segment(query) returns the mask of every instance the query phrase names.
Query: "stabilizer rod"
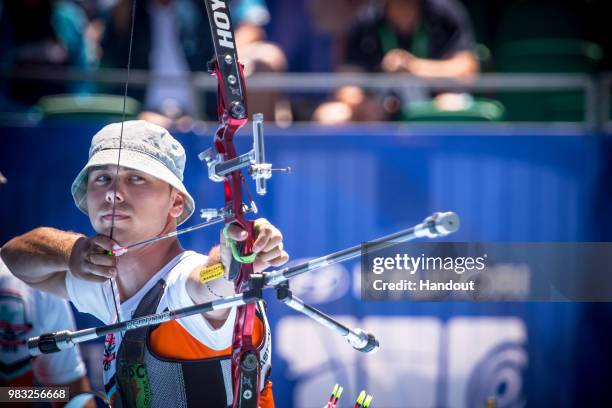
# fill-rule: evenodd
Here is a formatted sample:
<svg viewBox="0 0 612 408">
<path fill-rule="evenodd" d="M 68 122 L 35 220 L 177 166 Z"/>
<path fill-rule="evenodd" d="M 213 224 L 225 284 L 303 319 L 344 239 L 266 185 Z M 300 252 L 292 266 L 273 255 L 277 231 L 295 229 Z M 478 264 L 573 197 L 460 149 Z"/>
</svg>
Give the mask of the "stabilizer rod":
<svg viewBox="0 0 612 408">
<path fill-rule="evenodd" d="M 280 300 L 292 308 L 306 315 L 343 336 L 356 349 L 363 352 L 374 352 L 378 347 L 378 342 L 374 336 L 359 329 L 352 330 L 294 296 L 289 291 L 287 282 L 291 277 L 360 256 L 362 247 L 359 245 L 330 254 L 299 265 L 263 274 L 252 274 L 250 289 L 243 293 L 204 303 L 120 322 L 95 328 L 91 328 L 75 331 L 62 331 L 54 333 L 46 333 L 28 340 L 28 350 L 32 356 L 56 352 L 114 332 L 121 332 L 133 329 L 155 325 L 165 322 L 201 313 L 244 305 L 262 300 L 262 289 L 276 288 Z M 413 227 L 369 242 L 369 247 L 375 250 L 382 249 L 394 244 L 422 237 L 434 238 L 447 235 L 459 229 L 459 217 L 453 211 L 445 213 L 436 213 L 426 218 L 424 222 Z"/>
</svg>

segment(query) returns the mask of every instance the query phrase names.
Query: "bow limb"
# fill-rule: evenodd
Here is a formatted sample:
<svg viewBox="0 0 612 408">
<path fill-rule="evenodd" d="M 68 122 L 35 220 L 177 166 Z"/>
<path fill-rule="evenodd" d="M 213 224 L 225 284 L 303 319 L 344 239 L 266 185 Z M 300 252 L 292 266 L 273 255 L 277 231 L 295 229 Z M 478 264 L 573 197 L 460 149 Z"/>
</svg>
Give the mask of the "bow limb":
<svg viewBox="0 0 612 408">
<path fill-rule="evenodd" d="M 224 212 L 226 225 L 237 224 L 247 232 L 247 238 L 237 246 L 240 256 L 234 256 L 233 265 L 229 274 L 234 279 L 236 293 L 242 293 L 247 290 L 249 277 L 253 272 L 252 259 L 249 263 L 255 237 L 253 221 L 246 221 L 243 195 L 244 177 L 238 165 L 239 159 L 233 140 L 235 134 L 247 121 L 246 87 L 242 67 L 238 61 L 229 9 L 225 0 L 206 0 L 205 3 L 210 24 L 215 52 L 215 58 L 210 66 L 211 73 L 218 79 L 218 102 L 217 107 L 220 125 L 214 136 L 214 147 L 210 154 L 214 154 L 220 166 L 231 163 L 235 164 L 233 171 L 223 172 L 222 176 L 215 172 L 210 177 L 217 181 L 224 181 Z M 252 303 L 237 308 L 232 344 L 232 374 L 233 396 L 232 408 L 257 408 L 259 403 L 260 389 L 260 373 L 261 365 L 259 352 L 253 340 L 256 317 L 256 305 Z"/>
</svg>

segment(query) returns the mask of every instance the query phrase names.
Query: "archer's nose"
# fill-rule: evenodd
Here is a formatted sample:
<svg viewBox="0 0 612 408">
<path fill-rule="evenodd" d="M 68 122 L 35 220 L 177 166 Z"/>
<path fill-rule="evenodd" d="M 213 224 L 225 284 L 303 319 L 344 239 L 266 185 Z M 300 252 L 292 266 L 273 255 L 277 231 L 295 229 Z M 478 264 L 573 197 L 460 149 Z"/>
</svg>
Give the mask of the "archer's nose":
<svg viewBox="0 0 612 408">
<path fill-rule="evenodd" d="M 112 204 L 115 204 L 115 199 L 117 203 L 123 202 L 123 198 L 122 194 L 119 189 L 116 189 L 113 187 L 106 192 L 106 201 Z"/>
</svg>

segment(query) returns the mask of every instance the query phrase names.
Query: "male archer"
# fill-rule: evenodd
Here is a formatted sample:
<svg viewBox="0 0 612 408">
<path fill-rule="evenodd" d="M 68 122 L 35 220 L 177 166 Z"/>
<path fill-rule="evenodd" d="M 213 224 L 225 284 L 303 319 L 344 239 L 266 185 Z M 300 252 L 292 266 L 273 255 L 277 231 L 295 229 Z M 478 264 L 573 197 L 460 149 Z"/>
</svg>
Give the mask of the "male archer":
<svg viewBox="0 0 612 408">
<path fill-rule="evenodd" d="M 234 294 L 234 286 L 225 273 L 221 278 L 209 280 L 210 271 L 229 270 L 232 254 L 224 239 L 206 255 L 183 249 L 176 238 L 161 240 L 117 257 L 105 255 L 117 244 L 126 245 L 173 231 L 193 214 L 195 203 L 182 182 L 186 152 L 167 130 L 145 121 L 123 122 L 123 135 L 120 142 L 121 122 L 103 127 L 93 138 L 87 163 L 73 183 L 71 191 L 77 207 L 87 215 L 97 235 L 90 237 L 49 228 L 38 228 L 11 240 L 2 248 L 1 256 L 13 273 L 32 287 L 69 299 L 79 311 L 91 314 L 108 324 L 117 320 L 112 287 L 114 278 L 119 299 L 119 318 L 123 320 L 210 301 Z M 155 326 L 106 336 L 104 352 L 104 379 L 107 395 L 113 406 L 161 406 L 170 403 L 179 406 L 227 407 L 233 400 L 231 377 L 231 347 L 236 307 L 195 315 Z M 289 255 L 284 251 L 281 232 L 261 218 L 256 223 L 256 239 L 252 250 L 257 254 L 254 264 L 255 272 L 286 263 Z M 260 408 L 274 407 L 269 373 L 270 365 L 270 331 L 263 306 L 259 304 L 253 339 L 261 354 Z M 248 234 L 233 224 L 228 231 L 230 238 L 242 242 Z"/>
</svg>

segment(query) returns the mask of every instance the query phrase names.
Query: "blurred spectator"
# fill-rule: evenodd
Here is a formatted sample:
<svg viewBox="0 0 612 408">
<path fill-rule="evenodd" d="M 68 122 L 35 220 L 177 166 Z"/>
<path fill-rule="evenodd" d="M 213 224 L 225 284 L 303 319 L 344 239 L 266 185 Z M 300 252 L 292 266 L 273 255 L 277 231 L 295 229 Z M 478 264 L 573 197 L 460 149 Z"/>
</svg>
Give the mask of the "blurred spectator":
<svg viewBox="0 0 612 408">
<path fill-rule="evenodd" d="M 332 65 L 335 69 L 344 61 L 348 29 L 353 23 L 356 17 L 369 2 L 369 0 L 336 0 L 332 2 L 325 0 L 311 0 L 309 4 L 309 9 L 313 23 L 319 32 L 324 33 L 330 36 L 333 42 L 331 55 Z"/>
<path fill-rule="evenodd" d="M 462 77 L 476 74 L 479 70 L 479 65 L 474 53 L 475 47 L 470 20 L 463 6 L 456 0 L 387 0 L 374 7 L 369 8 L 359 18 L 349 35 L 346 47 L 344 71 L 408 73 L 421 77 Z M 325 123 L 334 123 L 350 121 L 371 121 L 388 119 L 393 117 L 410 96 L 402 95 L 402 103 L 395 96 L 379 97 L 365 93 L 362 89 L 355 87 L 344 87 L 337 92 L 334 101 L 323 104 L 314 112 L 314 120 Z"/>
<path fill-rule="evenodd" d="M 200 114 L 201 100 L 189 82 L 189 72 L 194 71 L 207 71 L 207 62 L 214 56 L 214 51 L 204 2 L 200 0 L 146 0 L 137 4 L 131 67 L 150 71 L 159 77 L 149 83 L 144 93 L 131 92 L 131 96 L 144 101 L 145 111 L 141 114 L 142 118 L 169 128 L 176 119 L 180 123 Z M 235 27 L 235 37 L 240 60 L 245 66 L 245 74 L 268 71 L 276 72 L 286 70 L 286 64 L 282 51 L 277 47 L 265 41 L 265 33 L 262 27 L 269 21 L 269 14 L 262 0 L 244 0 L 230 3 Z M 131 0 L 122 0 L 111 11 L 102 44 L 103 50 L 103 66 L 124 69 L 127 63 L 130 30 Z M 258 103 L 257 96 L 250 93 L 250 106 L 269 115 L 273 113 L 274 103 L 266 94 L 268 103 L 272 105 L 266 109 Z M 216 105 L 213 100 L 207 100 L 210 116 L 216 116 Z M 163 78 L 169 76 L 177 78 L 170 81 Z"/>
<path fill-rule="evenodd" d="M 70 307 L 66 301 L 56 297 L 33 289 L 12 275 L 4 263 L 0 259 L 0 385 L 7 387 L 31 387 L 37 385 L 54 386 L 63 385 L 69 387 L 71 397 L 90 390 L 85 367 L 77 347 L 50 354 L 45 354 L 32 359 L 27 349 L 26 342 L 29 337 L 34 337 L 43 333 L 61 330 L 74 330 L 74 323 Z M 86 406 L 95 407 L 94 401 L 90 401 Z"/>
<path fill-rule="evenodd" d="M 275 44 L 266 41 L 266 34 L 263 28 L 270 20 L 270 14 L 263 0 L 239 0 L 231 3 L 233 20 L 237 22 L 235 37 L 239 58 L 244 67 L 244 72 L 247 77 L 254 73 L 273 72 L 283 72 L 287 70 L 287 62 L 283 51 Z M 284 122 L 291 120 L 288 102 L 282 98 L 277 93 L 268 91 L 248 91 L 248 101 L 252 112 L 260 112 L 269 120 Z"/>
<path fill-rule="evenodd" d="M 88 20 L 82 8 L 70 1 L 40 0 L 14 0 L 12 1 L 0 1 L 1 14 L 0 19 L 0 68 L 16 72 L 20 70 L 34 69 L 45 70 L 55 67 L 67 67 L 85 69 L 92 67 L 95 62 L 95 57 L 92 53 L 85 36 Z M 42 96 L 55 93 L 71 93 L 86 92 L 90 90 L 90 84 L 79 82 L 55 83 L 42 83 L 30 80 L 13 80 L 8 82 L 4 90 L 4 97 L 14 104 L 25 108 L 36 103 Z"/>
</svg>

